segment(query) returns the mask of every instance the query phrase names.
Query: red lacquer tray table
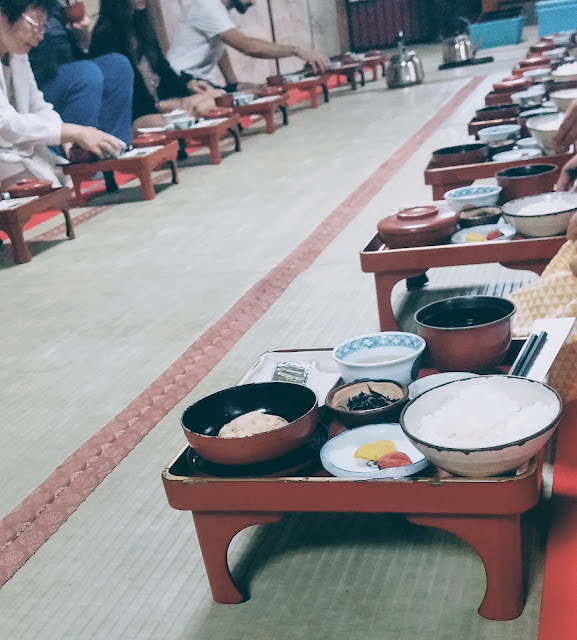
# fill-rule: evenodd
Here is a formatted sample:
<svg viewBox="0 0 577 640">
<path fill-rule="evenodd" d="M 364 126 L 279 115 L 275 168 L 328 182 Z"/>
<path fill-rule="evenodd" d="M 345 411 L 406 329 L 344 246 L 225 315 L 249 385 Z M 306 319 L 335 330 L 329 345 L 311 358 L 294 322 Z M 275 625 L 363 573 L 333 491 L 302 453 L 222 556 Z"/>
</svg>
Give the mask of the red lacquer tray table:
<svg viewBox="0 0 577 640">
<path fill-rule="evenodd" d="M 374 273 L 380 326 L 381 331 L 398 330 L 398 325 L 391 306 L 391 293 L 395 284 L 401 280 L 421 276 L 428 268 L 476 264 L 497 263 L 509 268 L 527 270 L 540 274 L 567 239 L 560 237 L 529 239 L 518 237 L 510 242 L 500 241 L 465 244 L 449 244 L 433 246 L 398 249 L 388 249 L 377 233 L 360 253 L 362 271 L 369 273 Z"/>
<path fill-rule="evenodd" d="M 378 56 L 369 56 L 365 57 L 362 61 L 363 66 L 366 68 L 368 67 L 372 72 L 372 81 L 376 81 L 378 78 L 378 70 L 380 65 L 383 78 L 386 74 L 386 63 L 388 60 L 388 56 L 384 55 L 380 55 Z"/>
<path fill-rule="evenodd" d="M 310 77 L 298 82 L 288 82 L 281 85 L 288 91 L 293 89 L 297 89 L 309 93 L 311 104 L 311 108 L 318 108 L 318 89 L 320 88 L 323 94 L 325 103 L 329 102 L 329 93 L 327 84 L 329 79 L 329 74 L 322 74 L 324 75 Z"/>
<path fill-rule="evenodd" d="M 339 84 L 341 84 L 341 78 L 346 78 L 346 82 L 350 85 L 352 90 L 357 90 L 357 73 L 360 77 L 360 83 L 361 87 L 365 87 L 364 61 L 354 63 L 344 64 L 340 67 L 329 70 L 327 73 L 332 76 L 337 76 Z"/>
<path fill-rule="evenodd" d="M 69 188 L 56 188 L 52 192 L 29 201 L 13 208 L 0 211 L 0 230 L 4 231 L 11 239 L 14 262 L 18 264 L 26 263 L 31 260 L 31 255 L 23 234 L 23 228 L 33 215 L 44 211 L 56 209 L 62 211 L 66 224 L 66 234 L 69 239 L 73 239 L 75 235 L 69 211 L 71 192 Z"/>
<path fill-rule="evenodd" d="M 468 123 L 468 134 L 477 137 L 477 134 L 480 129 L 486 128 L 494 126 L 514 124 L 521 124 L 518 118 L 504 118 L 491 120 L 487 120 L 474 118 Z"/>
<path fill-rule="evenodd" d="M 135 155 L 122 156 L 118 158 L 87 163 L 71 164 L 63 166 L 64 173 L 71 176 L 73 183 L 77 206 L 85 205 L 86 197 L 82 194 L 81 187 L 82 182 L 89 180 L 98 172 L 111 172 L 116 171 L 122 174 L 136 175 L 141 184 L 141 192 L 143 200 L 153 200 L 155 195 L 151 172 L 159 170 L 166 165 L 170 166 L 172 174 L 172 180 L 173 184 L 178 184 L 178 169 L 177 165 L 178 143 L 169 143 L 163 146 L 154 147 L 152 151 L 143 155 L 136 155 L 140 151 L 144 153 L 145 149 L 135 150 Z"/>
<path fill-rule="evenodd" d="M 287 107 L 288 93 L 282 95 L 263 98 L 259 98 L 249 104 L 236 106 L 234 108 L 235 113 L 242 117 L 247 116 L 261 116 L 265 121 L 265 130 L 267 134 L 273 134 L 275 130 L 274 115 L 277 111 L 281 111 L 284 126 L 288 125 L 288 111 Z"/>
<path fill-rule="evenodd" d="M 507 92 L 496 92 L 492 91 L 486 95 L 485 100 L 485 106 L 493 106 L 503 104 L 512 104 L 511 93 Z"/>
<path fill-rule="evenodd" d="M 513 167 L 530 164 L 553 164 L 560 168 L 572 157 L 573 153 L 566 153 L 558 155 L 547 156 L 504 162 L 487 162 L 447 167 L 438 167 L 431 161 L 424 171 L 425 184 L 432 186 L 433 200 L 442 200 L 447 190 L 472 184 L 475 180 L 493 177 L 499 171 Z"/>
<path fill-rule="evenodd" d="M 316 474 L 304 477 L 252 478 L 228 479 L 195 475 L 187 461 L 188 446 L 163 470 L 162 478 L 169 504 L 173 508 L 192 512 L 201 551 L 214 601 L 224 604 L 240 603 L 245 598 L 234 583 L 227 564 L 227 549 L 233 537 L 242 530 L 252 525 L 276 522 L 286 513 L 297 512 L 402 513 L 415 524 L 443 529 L 456 535 L 469 544 L 479 555 L 485 567 L 487 579 L 486 592 L 478 612 L 482 617 L 498 620 L 508 620 L 519 616 L 523 609 L 523 587 L 521 533 L 521 515 L 537 504 L 540 490 L 540 463 L 532 459 L 526 471 L 516 476 L 475 479 L 439 476 L 430 470 L 431 475 L 393 480 L 351 480 L 332 477 L 321 469 Z"/>
<path fill-rule="evenodd" d="M 221 163 L 222 157 L 219 146 L 220 141 L 230 135 L 234 138 L 236 152 L 241 151 L 241 146 L 239 130 L 240 115 L 236 113 L 228 117 L 211 120 L 207 120 L 189 129 L 176 129 L 164 131 L 164 134 L 168 140 L 178 141 L 180 148 L 180 158 L 186 158 L 186 142 L 189 141 L 192 143 L 196 142 L 203 146 L 208 146 L 210 154 L 210 164 L 217 165 Z"/>
</svg>

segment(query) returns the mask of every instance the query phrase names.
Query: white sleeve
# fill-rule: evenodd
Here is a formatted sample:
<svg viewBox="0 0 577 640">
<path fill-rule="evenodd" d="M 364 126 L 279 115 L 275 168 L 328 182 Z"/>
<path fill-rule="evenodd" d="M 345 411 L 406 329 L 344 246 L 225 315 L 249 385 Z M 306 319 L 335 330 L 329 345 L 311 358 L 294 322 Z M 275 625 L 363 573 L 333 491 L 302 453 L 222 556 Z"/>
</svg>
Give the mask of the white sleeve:
<svg viewBox="0 0 577 640">
<path fill-rule="evenodd" d="M 44 100 L 42 92 L 38 89 L 29 63 L 27 63 L 23 70 L 27 75 L 27 84 L 29 107 L 29 113 L 20 113 L 11 105 L 4 91 L 0 91 L 0 138 L 13 145 L 24 143 L 34 143 L 48 145 L 60 144 L 62 122 L 61 118 L 51 105 Z M 19 74 L 23 69 L 18 69 Z"/>
<path fill-rule="evenodd" d="M 187 18 L 189 25 L 197 30 L 205 36 L 209 40 L 228 30 L 235 29 L 236 27 L 229 15 L 228 11 L 220 0 L 196 0 L 191 7 L 188 13 Z"/>
</svg>

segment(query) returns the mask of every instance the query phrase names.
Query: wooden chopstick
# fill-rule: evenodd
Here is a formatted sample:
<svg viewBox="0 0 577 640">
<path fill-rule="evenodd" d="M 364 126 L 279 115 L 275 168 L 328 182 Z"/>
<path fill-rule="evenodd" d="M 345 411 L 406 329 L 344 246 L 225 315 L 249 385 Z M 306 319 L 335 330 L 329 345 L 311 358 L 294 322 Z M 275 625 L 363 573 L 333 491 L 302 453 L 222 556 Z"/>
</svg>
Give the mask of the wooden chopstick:
<svg viewBox="0 0 577 640">
<path fill-rule="evenodd" d="M 544 345 L 547 339 L 547 331 L 542 331 L 537 338 L 533 345 L 531 350 L 528 354 L 526 359 L 522 367 L 517 375 L 521 377 L 525 377 L 529 372 L 532 366 Z"/>
<path fill-rule="evenodd" d="M 528 355 L 537 339 L 537 334 L 531 334 L 527 340 L 521 351 L 513 368 L 510 370 L 509 375 L 520 375 L 519 370 L 520 372 L 525 363 Z"/>
</svg>

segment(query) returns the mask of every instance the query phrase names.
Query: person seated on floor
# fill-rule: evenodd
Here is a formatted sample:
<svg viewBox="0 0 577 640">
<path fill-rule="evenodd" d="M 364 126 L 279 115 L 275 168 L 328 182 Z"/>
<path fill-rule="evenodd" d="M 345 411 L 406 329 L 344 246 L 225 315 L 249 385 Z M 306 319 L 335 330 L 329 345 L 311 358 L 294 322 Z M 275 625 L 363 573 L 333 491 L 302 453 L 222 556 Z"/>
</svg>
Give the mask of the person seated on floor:
<svg viewBox="0 0 577 640">
<path fill-rule="evenodd" d="M 192 95 L 187 81 L 175 73 L 163 54 L 146 6 L 146 0 L 101 0 L 99 17 L 92 34 L 90 56 L 98 56 L 113 52 L 123 53 L 130 61 L 134 72 L 134 90 L 132 108 L 133 130 L 142 127 L 164 126 L 166 122 L 160 114 L 181 108 L 197 118 L 216 106 L 214 100 L 215 91 L 201 82 L 202 92 Z"/>
<path fill-rule="evenodd" d="M 246 35 L 236 27 L 228 13 L 233 8 L 243 15 L 257 0 L 191 0 L 184 12 L 174 35 L 173 41 L 167 55 L 169 61 L 175 71 L 216 84 L 216 73 L 217 65 L 224 76 L 227 91 L 242 90 L 225 49 L 226 44 L 249 57 L 271 59 L 298 57 L 308 63 L 315 72 L 325 72 L 329 60 L 323 53 L 288 44 L 279 44 Z"/>
<path fill-rule="evenodd" d="M 36 84 L 28 59 L 28 52 L 42 40 L 48 13 L 52 5 L 52 0 L 0 0 L 0 55 L 2 70 L 0 74 L 0 189 L 22 178 L 33 177 L 50 180 L 54 186 L 62 186 L 63 176 L 58 176 L 57 157 L 48 150 L 48 145 L 75 143 L 99 156 L 116 155 L 124 146 L 124 142 L 114 136 L 95 128 L 64 122 L 57 112 L 44 99 Z"/>
<path fill-rule="evenodd" d="M 554 141 L 559 149 L 566 149 L 573 144 L 577 144 L 577 101 L 574 101 L 566 113 L 562 123 L 559 129 L 555 135 Z M 577 154 L 564 165 L 555 188 L 557 191 L 577 191 Z"/>
<path fill-rule="evenodd" d="M 46 32 L 42 41 L 30 51 L 29 58 L 38 86 L 47 101 L 51 103 L 64 121 L 77 124 L 96 127 L 128 143 L 130 139 L 132 119 L 131 105 L 132 101 L 133 71 L 126 57 L 116 53 L 96 57 L 91 60 L 87 59 L 90 37 L 90 21 L 86 16 L 80 21 L 68 25 L 61 0 L 52 0 L 46 26 Z"/>
</svg>

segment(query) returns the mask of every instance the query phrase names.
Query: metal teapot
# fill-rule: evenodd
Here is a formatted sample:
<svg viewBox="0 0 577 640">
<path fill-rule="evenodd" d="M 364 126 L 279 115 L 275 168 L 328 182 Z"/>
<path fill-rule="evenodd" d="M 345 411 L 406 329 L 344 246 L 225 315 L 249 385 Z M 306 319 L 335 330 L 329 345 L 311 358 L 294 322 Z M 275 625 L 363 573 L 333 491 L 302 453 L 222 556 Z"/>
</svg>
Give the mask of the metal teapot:
<svg viewBox="0 0 577 640">
<path fill-rule="evenodd" d="M 447 64 L 459 62 L 463 62 L 474 59 L 480 44 L 473 44 L 469 35 L 467 34 L 461 34 L 445 39 L 443 42 L 443 63 Z"/>
<path fill-rule="evenodd" d="M 480 45 L 480 41 L 474 44 L 473 43 L 470 36 L 470 23 L 465 17 L 459 17 L 456 22 L 454 35 L 449 36 L 443 40 L 443 64 L 450 64 L 474 60 Z"/>
<path fill-rule="evenodd" d="M 386 66 L 386 74 L 387 84 L 389 88 L 393 88 L 404 87 L 421 83 L 424 79 L 424 71 L 422 63 L 420 59 L 414 51 L 407 51 L 405 43 L 404 34 L 401 30 L 398 35 L 397 40 L 398 53 L 391 56 Z"/>
</svg>

